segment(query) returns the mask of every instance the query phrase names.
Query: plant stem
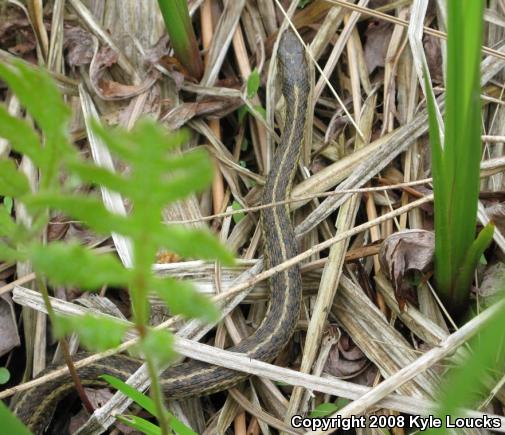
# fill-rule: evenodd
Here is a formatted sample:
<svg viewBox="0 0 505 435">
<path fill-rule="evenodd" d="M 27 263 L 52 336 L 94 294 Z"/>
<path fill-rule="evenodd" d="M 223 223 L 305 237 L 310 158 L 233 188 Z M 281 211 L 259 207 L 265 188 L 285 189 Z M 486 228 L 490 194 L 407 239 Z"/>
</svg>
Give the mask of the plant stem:
<svg viewBox="0 0 505 435">
<path fill-rule="evenodd" d="M 144 233 L 134 243 L 134 275 L 133 284 L 130 290 L 135 326 L 139 334 L 140 340 L 140 345 L 143 350 L 147 347 L 143 345 L 147 340 L 149 332 L 149 314 L 150 308 L 147 297 L 149 280 L 151 272 L 151 265 L 155 252 L 155 248 L 150 242 L 148 234 Z M 143 351 L 143 354 L 151 382 L 150 393 L 156 408 L 156 414 L 161 431 L 161 435 L 170 435 L 170 427 L 167 418 L 167 412 L 165 409 L 156 364 L 149 352 Z M 140 213 L 138 210 L 133 213 Z"/>
<path fill-rule="evenodd" d="M 169 435 L 170 431 L 169 425 L 167 419 L 167 413 L 164 406 L 160 383 L 159 382 L 159 377 L 157 372 L 155 363 L 148 354 L 144 355 L 148 371 L 151 381 L 150 393 L 156 407 L 157 417 L 158 422 L 160 426 L 161 431 L 161 435 Z"/>
<path fill-rule="evenodd" d="M 94 408 L 86 394 L 77 371 L 73 362 L 66 339 L 63 336 L 59 341 L 64 359 L 78 395 L 87 411 L 91 414 L 94 412 Z M 48 313 L 48 315 L 53 325 L 55 325 L 56 320 L 56 316 L 50 300 L 47 287 L 41 278 L 37 277 L 36 281 Z"/>
</svg>

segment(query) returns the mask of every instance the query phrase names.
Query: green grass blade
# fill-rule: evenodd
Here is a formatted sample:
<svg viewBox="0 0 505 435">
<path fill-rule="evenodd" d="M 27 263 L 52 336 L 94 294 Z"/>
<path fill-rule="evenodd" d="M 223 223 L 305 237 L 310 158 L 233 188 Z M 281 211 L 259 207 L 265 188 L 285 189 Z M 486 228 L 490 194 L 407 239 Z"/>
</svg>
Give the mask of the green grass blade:
<svg viewBox="0 0 505 435">
<path fill-rule="evenodd" d="M 121 380 L 113 376 L 104 374 L 104 375 L 99 376 L 110 384 L 114 388 L 126 395 L 145 410 L 154 416 L 156 416 L 156 408 L 154 403 L 152 399 L 138 391 L 134 388 Z"/>
<path fill-rule="evenodd" d="M 435 227 L 436 237 L 435 260 L 435 278 L 438 292 L 450 311 L 456 313 L 464 308 L 460 302 L 467 300 L 472 274 L 464 274 L 468 281 L 464 282 L 460 273 L 475 237 L 480 169 L 479 165 L 481 152 L 480 139 L 481 130 L 480 81 L 480 65 L 484 2 L 480 0 L 448 0 L 448 51 L 446 97 L 445 138 L 443 148 L 436 143 L 431 125 L 433 116 L 430 112 L 430 136 L 432 140 L 433 172 L 435 199 Z"/>
<path fill-rule="evenodd" d="M 450 283 L 451 270 L 450 253 L 451 245 L 448 237 L 449 233 L 446 203 L 447 203 L 447 191 L 442 174 L 444 174 L 444 152 L 440 136 L 440 128 L 436 111 L 436 103 L 430 90 L 431 84 L 428 79 L 428 75 L 426 72 L 424 76 L 427 101 L 429 128 L 429 133 L 431 145 L 433 181 L 435 194 L 434 202 L 435 208 L 435 226 L 436 230 L 435 249 L 435 270 L 440 271 L 449 271 L 446 273 L 437 275 L 437 281 L 438 285 L 444 288 L 450 288 Z"/>
<path fill-rule="evenodd" d="M 480 259 L 484 252 L 489 246 L 493 239 L 494 231 L 494 224 L 488 223 L 480 232 L 477 238 L 473 242 L 468 250 L 464 261 L 459 271 L 459 273 L 455 283 L 455 288 L 460 289 L 467 288 L 472 279 L 476 267 Z M 466 306 L 467 300 L 469 295 L 468 291 L 461 291 L 454 294 L 461 299 L 455 299 L 455 304 L 462 307 L 462 308 Z"/>
<path fill-rule="evenodd" d="M 120 415 L 116 417 L 120 422 L 141 432 L 147 435 L 161 435 L 161 429 L 154 424 L 140 417 L 132 415 L 122 416 Z"/>
<path fill-rule="evenodd" d="M 177 58 L 193 77 L 200 79 L 203 73 L 203 66 L 196 39 L 193 29 L 186 0 L 157 0 L 163 16 L 173 49 Z"/>
</svg>

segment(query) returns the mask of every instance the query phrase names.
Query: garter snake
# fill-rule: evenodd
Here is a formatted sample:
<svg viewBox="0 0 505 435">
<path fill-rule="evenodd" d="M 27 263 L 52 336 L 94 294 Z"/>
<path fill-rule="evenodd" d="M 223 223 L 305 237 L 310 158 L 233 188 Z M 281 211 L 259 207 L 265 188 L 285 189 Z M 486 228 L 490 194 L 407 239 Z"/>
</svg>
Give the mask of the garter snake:
<svg viewBox="0 0 505 435">
<path fill-rule="evenodd" d="M 304 138 L 310 89 L 309 70 L 303 46 L 291 30 L 286 30 L 281 37 L 278 52 L 278 66 L 286 108 L 285 127 L 272 162 L 272 169 L 266 179 L 262 200 L 263 204 L 283 201 L 289 198 L 292 183 Z M 267 361 L 274 359 L 291 337 L 299 316 L 301 300 L 301 278 L 298 265 L 274 275 L 270 280 L 271 296 L 268 310 L 261 324 L 253 334 L 228 350 L 245 354 L 252 358 Z M 213 366 L 193 360 L 168 369 L 161 375 L 161 384 L 166 397 L 173 399 L 203 395 L 227 389 L 244 379 L 247 375 L 223 367 Z M 288 204 L 263 209 L 260 221 L 263 234 L 265 266 L 270 269 L 297 254 L 297 245 L 294 231 L 290 218 Z M 62 377 L 26 392 L 16 405 L 15 412 L 35 434 L 43 433 L 51 418 L 57 403 L 74 388 L 69 377 Z M 140 362 L 118 354 L 77 370 L 84 386 L 96 386 L 105 384 L 97 377 L 103 374 L 109 374 L 125 379 L 139 366 Z"/>
</svg>

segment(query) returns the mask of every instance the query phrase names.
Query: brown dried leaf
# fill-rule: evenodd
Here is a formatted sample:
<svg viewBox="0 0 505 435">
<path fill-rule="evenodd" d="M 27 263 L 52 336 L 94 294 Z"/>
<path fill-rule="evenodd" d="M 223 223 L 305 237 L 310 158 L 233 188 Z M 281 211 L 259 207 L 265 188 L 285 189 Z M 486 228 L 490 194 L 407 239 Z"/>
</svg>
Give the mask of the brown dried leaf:
<svg viewBox="0 0 505 435">
<path fill-rule="evenodd" d="M 364 56 L 368 70 L 370 74 L 378 67 L 384 67 L 387 52 L 393 30 L 393 26 L 389 23 L 372 21 L 365 32 L 366 39 Z"/>
<path fill-rule="evenodd" d="M 134 97 L 146 91 L 156 83 L 159 73 L 153 70 L 146 78 L 143 82 L 137 85 L 131 85 L 123 84 L 105 77 L 107 69 L 116 64 L 118 60 L 118 54 L 109 47 L 104 47 L 97 51 L 91 62 L 90 69 L 90 79 L 92 87 L 98 96 L 105 100 L 120 100 Z"/>
<path fill-rule="evenodd" d="M 84 388 L 87 397 L 95 409 L 99 408 L 104 405 L 114 394 L 109 390 L 104 388 L 95 390 L 90 388 Z M 88 420 L 89 416 L 88 412 L 81 408 L 81 411 L 70 419 L 69 433 L 74 433 Z"/>
<path fill-rule="evenodd" d="M 143 116 L 151 115 L 153 119 L 158 119 L 161 109 L 161 102 L 160 89 L 158 85 L 154 85 L 147 93 L 147 97 L 143 100 L 143 104 L 141 112 Z M 132 99 L 126 106 L 121 108 L 117 113 L 117 119 L 116 123 L 120 125 L 130 125 L 131 119 L 139 109 L 138 106 L 138 101 Z M 121 163 L 117 163 L 117 169 L 122 167 Z M 110 123 L 114 124 L 114 121 Z"/>
<path fill-rule="evenodd" d="M 67 51 L 66 56 L 68 64 L 72 67 L 89 64 L 93 57 L 93 40 L 90 33 L 80 27 L 74 26 L 67 26 L 64 30 L 64 43 L 63 47 Z"/>
<path fill-rule="evenodd" d="M 234 111 L 243 104 L 242 100 L 238 98 L 215 98 L 211 99 L 204 99 L 198 102 L 190 102 L 181 104 L 170 111 L 161 119 L 167 123 L 168 128 L 173 129 L 179 128 L 196 116 L 201 116 L 206 115 L 210 119 L 219 119 Z"/>
<path fill-rule="evenodd" d="M 354 344 L 349 336 L 344 333 L 337 344 L 332 347 L 325 365 L 324 372 L 340 378 L 352 378 L 361 373 L 367 366 L 369 362 L 367 358 L 361 350 Z"/>
<path fill-rule="evenodd" d="M 9 294 L 0 295 L 0 329 L 1 333 L 0 338 L 0 357 L 11 351 L 15 347 L 20 345 L 20 339 L 17 327 L 13 304 Z"/>
<path fill-rule="evenodd" d="M 499 231 L 505 234 L 505 203 L 495 203 L 485 208 L 486 213 L 490 220 L 494 222 Z"/>
<path fill-rule="evenodd" d="M 5 15 L 0 22 L 0 46 L 7 49 L 11 54 L 22 55 L 35 50 L 36 44 L 36 40 L 30 22 L 25 18 L 16 13 L 9 12 L 8 14 L 4 11 Z"/>
<path fill-rule="evenodd" d="M 70 224 L 70 225 L 63 238 L 63 241 L 68 242 L 77 242 L 83 244 L 87 246 L 97 246 L 104 242 L 103 241 L 109 238 L 106 236 L 101 236 L 90 230 L 85 227 L 78 222 L 74 222 Z"/>
<path fill-rule="evenodd" d="M 432 269 L 432 265 L 434 253 L 435 243 L 434 233 L 423 230 L 407 230 L 396 233 L 390 236 L 382 242 L 379 257 L 381 267 L 393 283 L 396 298 L 399 304 L 402 309 L 407 300 L 415 303 L 416 299 L 411 280 L 420 274 L 424 275 Z"/>
<path fill-rule="evenodd" d="M 51 220 L 48 226 L 47 235 L 48 241 L 54 241 L 61 240 L 65 235 L 69 227 L 68 218 L 62 214 L 57 214 L 51 218 Z"/>
<path fill-rule="evenodd" d="M 476 289 L 476 293 L 480 296 L 486 298 L 492 297 L 501 294 L 505 291 L 505 263 L 500 262 L 495 264 L 488 267 L 484 273 L 480 286 Z"/>
<path fill-rule="evenodd" d="M 441 49 L 440 45 L 440 41 L 437 37 L 430 35 L 425 35 L 423 39 L 424 50 L 425 52 L 428 65 L 431 76 L 434 81 L 439 83 L 443 82 L 443 69 Z"/>
<path fill-rule="evenodd" d="M 167 55 L 163 55 L 158 61 L 161 66 L 167 71 L 169 76 L 173 79 L 177 91 L 179 91 L 184 83 L 185 79 L 196 83 L 196 80 L 190 75 L 188 70 L 175 58 Z"/>
<path fill-rule="evenodd" d="M 160 38 L 157 43 L 153 46 L 145 49 L 144 54 L 144 61 L 149 65 L 154 65 L 160 62 L 160 60 L 163 56 L 168 55 L 169 51 L 170 51 L 169 46 L 169 38 L 167 34 L 163 34 Z"/>
</svg>

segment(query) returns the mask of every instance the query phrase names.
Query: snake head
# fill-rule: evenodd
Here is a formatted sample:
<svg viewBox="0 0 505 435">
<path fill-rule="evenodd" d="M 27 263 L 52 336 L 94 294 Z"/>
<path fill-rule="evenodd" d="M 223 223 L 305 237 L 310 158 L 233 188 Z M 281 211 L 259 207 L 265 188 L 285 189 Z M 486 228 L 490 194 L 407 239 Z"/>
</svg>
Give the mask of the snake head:
<svg viewBox="0 0 505 435">
<path fill-rule="evenodd" d="M 304 46 L 297 35 L 293 31 L 290 27 L 282 34 L 280 41 L 277 55 L 279 71 L 283 85 L 283 92 L 285 96 L 287 91 L 294 86 L 308 86 L 307 63 Z"/>
</svg>

